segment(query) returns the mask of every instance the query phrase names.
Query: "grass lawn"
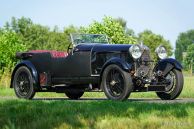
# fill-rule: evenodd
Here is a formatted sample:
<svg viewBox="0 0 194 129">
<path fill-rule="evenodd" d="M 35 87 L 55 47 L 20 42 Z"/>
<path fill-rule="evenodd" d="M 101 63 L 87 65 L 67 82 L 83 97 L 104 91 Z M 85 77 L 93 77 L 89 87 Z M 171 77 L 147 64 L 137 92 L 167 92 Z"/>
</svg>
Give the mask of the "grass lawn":
<svg viewBox="0 0 194 129">
<path fill-rule="evenodd" d="M 133 101 L 128 101 L 122 102 L 106 100 L 83 100 L 73 101 L 64 99 L 58 100 L 27 100 L 15 99 L 15 96 L 13 90 L 2 88 L 0 91 L 0 128 L 7 129 L 50 129 L 57 128 L 55 129 L 70 128 L 83 128 L 106 129 L 126 129 L 130 128 L 135 129 L 141 128 L 148 129 L 153 129 L 157 128 L 164 129 L 189 129 L 194 128 L 194 103 L 153 103 Z M 180 98 L 194 98 L 194 77 L 185 77 L 185 82 L 183 91 L 180 96 Z M 154 92 L 150 93 L 132 93 L 130 98 L 157 98 Z M 64 97 L 64 94 L 50 93 L 38 93 L 35 97 Z M 105 97 L 103 93 L 95 93 L 86 93 L 83 97 Z"/>
<path fill-rule="evenodd" d="M 107 129 L 111 128 L 116 129 L 128 129 L 126 128 L 136 129 L 140 128 L 151 129 L 159 128 L 164 129 L 172 129 L 170 128 L 179 129 L 189 129 L 194 127 L 194 103 L 160 104 L 155 103 L 133 102 L 126 101 L 124 102 L 118 102 L 106 100 L 102 100 L 98 101 L 94 100 L 78 101 L 53 101 L 43 100 L 45 101 L 35 100 L 30 101 L 28 100 L 0 100 L 0 128 L 9 128 L 13 129 L 17 128 L 24 129 L 50 129 L 54 128 L 58 129 L 67 128 L 86 128 Z"/>
</svg>

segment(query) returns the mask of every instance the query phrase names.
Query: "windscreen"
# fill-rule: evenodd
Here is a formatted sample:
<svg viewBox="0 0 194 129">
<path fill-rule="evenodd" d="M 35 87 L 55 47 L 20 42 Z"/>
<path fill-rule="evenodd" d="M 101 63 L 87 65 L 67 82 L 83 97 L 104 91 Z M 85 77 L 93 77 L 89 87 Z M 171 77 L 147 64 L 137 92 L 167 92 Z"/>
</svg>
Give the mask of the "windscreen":
<svg viewBox="0 0 194 129">
<path fill-rule="evenodd" d="M 108 39 L 106 35 L 100 34 L 71 34 L 71 39 L 73 44 L 78 45 L 76 44 L 87 43 L 98 43 L 107 44 L 108 43 Z"/>
</svg>

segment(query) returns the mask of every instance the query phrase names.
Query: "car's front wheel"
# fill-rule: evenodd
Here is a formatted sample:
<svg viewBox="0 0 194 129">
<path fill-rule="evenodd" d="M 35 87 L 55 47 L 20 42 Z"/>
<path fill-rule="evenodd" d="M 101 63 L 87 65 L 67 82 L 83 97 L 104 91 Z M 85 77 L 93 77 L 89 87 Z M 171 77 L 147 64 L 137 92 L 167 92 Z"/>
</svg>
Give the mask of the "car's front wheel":
<svg viewBox="0 0 194 129">
<path fill-rule="evenodd" d="M 110 65 L 104 70 L 102 78 L 102 87 L 104 92 L 107 97 L 108 98 L 112 100 L 124 100 L 128 99 L 129 96 L 133 89 L 133 85 L 132 81 L 131 76 L 130 74 L 124 71 L 118 66 L 113 64 L 114 65 Z"/>
<path fill-rule="evenodd" d="M 166 79 L 170 80 L 170 84 L 168 86 L 167 84 L 166 91 L 167 92 L 156 92 L 157 96 L 163 100 L 172 100 L 177 98 L 180 94 L 183 88 L 183 83 L 184 81 L 183 76 L 181 71 L 176 69 L 171 70 L 168 74 L 167 73 Z"/>
<path fill-rule="evenodd" d="M 74 91 L 76 90 L 69 91 L 69 90 L 65 92 L 66 96 L 71 99 L 79 99 L 84 93 L 84 91 Z"/>
<path fill-rule="evenodd" d="M 33 98 L 35 94 L 35 90 L 34 88 L 32 75 L 30 71 L 27 67 L 23 66 L 20 67 L 20 69 L 19 67 L 15 73 L 13 82 L 13 86 L 15 93 L 18 98 L 31 99 Z"/>
</svg>

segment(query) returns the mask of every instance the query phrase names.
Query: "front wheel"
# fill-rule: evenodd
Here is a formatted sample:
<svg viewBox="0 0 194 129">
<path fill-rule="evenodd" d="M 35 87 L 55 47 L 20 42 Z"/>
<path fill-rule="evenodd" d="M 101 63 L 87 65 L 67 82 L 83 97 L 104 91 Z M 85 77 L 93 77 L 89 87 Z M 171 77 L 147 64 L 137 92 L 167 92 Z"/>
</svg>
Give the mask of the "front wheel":
<svg viewBox="0 0 194 129">
<path fill-rule="evenodd" d="M 184 79 L 183 78 L 182 72 L 176 69 L 171 70 L 168 74 L 167 73 L 166 79 L 170 80 L 170 84 L 166 87 L 166 92 L 156 92 L 157 96 L 163 100 L 172 100 L 177 98 L 180 94 L 183 88 Z"/>
<path fill-rule="evenodd" d="M 119 66 L 115 65 L 110 65 L 104 70 L 102 78 L 102 87 L 104 92 L 107 97 L 108 98 L 112 100 L 124 100 L 128 99 L 129 96 L 133 89 L 133 85 L 132 81 L 131 76 L 130 74 L 122 70 Z"/>
<path fill-rule="evenodd" d="M 13 85 L 15 93 L 18 98 L 31 99 L 33 98 L 35 94 L 35 90 L 34 88 L 32 75 L 30 71 L 27 67 L 23 66 L 19 67 L 21 68 L 18 68 L 14 76 Z"/>
</svg>

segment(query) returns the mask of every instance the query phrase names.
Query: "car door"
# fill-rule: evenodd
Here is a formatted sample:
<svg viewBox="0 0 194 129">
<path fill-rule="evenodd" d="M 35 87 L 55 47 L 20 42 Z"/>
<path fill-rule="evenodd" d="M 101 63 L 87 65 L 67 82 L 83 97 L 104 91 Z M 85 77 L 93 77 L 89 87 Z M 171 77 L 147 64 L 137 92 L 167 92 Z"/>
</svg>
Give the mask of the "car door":
<svg viewBox="0 0 194 129">
<path fill-rule="evenodd" d="M 53 75 L 55 78 L 58 77 L 62 78 L 73 77 L 71 78 L 78 77 L 87 77 L 91 75 L 90 58 L 90 51 L 83 51 L 78 49 L 74 49 L 74 52 L 69 54 L 67 57 L 63 58 L 54 59 L 52 62 L 52 67 Z"/>
<path fill-rule="evenodd" d="M 66 61 L 64 61 L 64 67 L 63 69 L 65 78 L 66 77 L 87 77 L 91 75 L 90 62 L 90 51 L 75 51 L 67 57 Z"/>
</svg>

